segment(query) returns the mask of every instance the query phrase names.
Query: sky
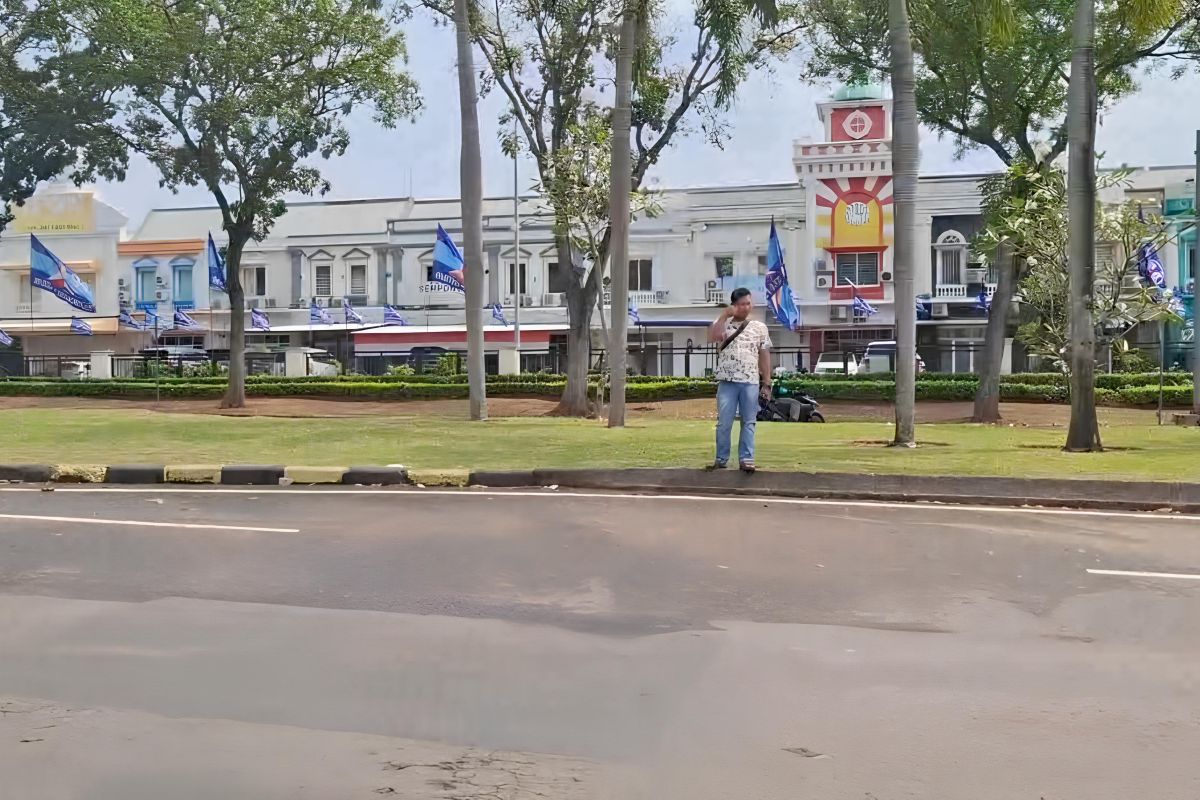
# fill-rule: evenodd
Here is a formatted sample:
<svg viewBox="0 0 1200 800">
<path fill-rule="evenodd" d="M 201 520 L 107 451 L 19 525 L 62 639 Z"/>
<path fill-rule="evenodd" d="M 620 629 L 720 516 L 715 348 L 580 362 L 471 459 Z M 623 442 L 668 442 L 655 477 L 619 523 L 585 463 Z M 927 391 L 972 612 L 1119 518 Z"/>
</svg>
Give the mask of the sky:
<svg viewBox="0 0 1200 800">
<path fill-rule="evenodd" d="M 351 147 L 343 157 L 319 164 L 333 187 L 327 199 L 414 196 L 418 198 L 458 197 L 459 126 L 453 30 L 418 16 L 406 26 L 410 72 L 420 85 L 425 104 L 416 119 L 391 130 L 381 129 L 363 114 L 350 117 Z M 730 137 L 721 151 L 697 137 L 678 139 L 650 173 L 648 185 L 653 188 L 784 182 L 797 179 L 791 161 L 793 140 L 804 137 L 824 138 L 814 105 L 829 96 L 831 87 L 810 85 L 797 78 L 798 66 L 783 64 L 773 72 L 753 75 L 742 88 L 729 115 Z M 1103 113 L 1097 143 L 1106 165 L 1172 165 L 1192 163 L 1196 128 L 1200 127 L 1196 98 L 1200 92 L 1200 76 L 1189 76 L 1173 82 L 1161 75 L 1144 78 L 1140 91 Z M 210 205 L 212 197 L 200 188 L 185 188 L 177 194 L 158 186 L 158 174 L 148 163 L 137 160 L 122 184 L 100 184 L 100 196 L 129 216 L 131 233 L 151 208 Z M 498 92 L 480 103 L 485 195 L 500 196 L 512 193 L 512 162 L 499 151 L 497 120 L 503 104 Z M 956 161 L 952 142 L 923 131 L 921 174 L 988 171 L 1000 168 L 997 158 L 988 151 L 975 151 Z M 532 183 L 533 166 L 521 163 L 521 190 L 527 192 Z"/>
</svg>

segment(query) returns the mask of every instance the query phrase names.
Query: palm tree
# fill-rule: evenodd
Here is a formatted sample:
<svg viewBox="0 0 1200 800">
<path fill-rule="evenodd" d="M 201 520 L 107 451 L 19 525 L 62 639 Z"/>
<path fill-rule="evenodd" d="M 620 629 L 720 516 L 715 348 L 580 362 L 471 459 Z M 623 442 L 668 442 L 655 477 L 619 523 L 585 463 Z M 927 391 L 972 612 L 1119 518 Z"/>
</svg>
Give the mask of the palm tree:
<svg viewBox="0 0 1200 800">
<path fill-rule="evenodd" d="M 625 395 L 629 285 L 628 274 L 631 174 L 631 130 L 633 73 L 641 7 L 639 0 L 626 0 L 622 12 L 616 63 L 615 101 L 612 116 L 609 225 L 610 231 L 611 318 L 608 347 L 611 382 L 608 427 L 623 427 L 625 423 Z"/>
<path fill-rule="evenodd" d="M 457 68 L 459 88 L 461 123 L 460 182 L 463 231 L 463 253 L 465 264 L 465 318 L 467 333 L 469 401 L 471 420 L 487 419 L 486 385 L 484 367 L 483 309 L 484 303 L 484 264 L 482 242 L 482 177 L 477 99 L 471 39 L 471 0 L 455 0 L 455 22 L 457 38 Z"/>
<path fill-rule="evenodd" d="M 895 428 L 893 446 L 915 447 L 916 317 L 914 279 L 917 260 L 916 201 L 920 154 L 914 71 L 914 60 L 907 0 L 889 0 L 889 16 L 891 75 L 893 102 L 892 118 L 894 222 L 893 268 L 896 329 Z"/>
</svg>

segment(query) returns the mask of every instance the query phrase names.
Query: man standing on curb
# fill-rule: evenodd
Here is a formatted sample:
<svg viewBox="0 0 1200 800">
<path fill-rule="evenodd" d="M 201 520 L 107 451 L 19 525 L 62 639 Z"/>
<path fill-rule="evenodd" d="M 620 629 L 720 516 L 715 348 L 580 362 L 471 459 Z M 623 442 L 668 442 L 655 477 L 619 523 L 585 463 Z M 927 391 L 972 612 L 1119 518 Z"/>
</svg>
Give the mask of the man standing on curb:
<svg viewBox="0 0 1200 800">
<path fill-rule="evenodd" d="M 738 288 L 732 292 L 731 303 L 709 328 L 709 341 L 719 344 L 716 372 L 718 422 L 716 432 L 716 458 L 711 469 L 725 469 L 730 458 L 732 425 L 736 413 L 742 418 L 739 439 L 739 466 L 745 472 L 754 473 L 755 429 L 760 396 L 770 396 L 771 378 L 769 349 L 771 345 L 768 329 L 763 322 L 751 320 L 752 298 L 750 289 Z"/>
</svg>

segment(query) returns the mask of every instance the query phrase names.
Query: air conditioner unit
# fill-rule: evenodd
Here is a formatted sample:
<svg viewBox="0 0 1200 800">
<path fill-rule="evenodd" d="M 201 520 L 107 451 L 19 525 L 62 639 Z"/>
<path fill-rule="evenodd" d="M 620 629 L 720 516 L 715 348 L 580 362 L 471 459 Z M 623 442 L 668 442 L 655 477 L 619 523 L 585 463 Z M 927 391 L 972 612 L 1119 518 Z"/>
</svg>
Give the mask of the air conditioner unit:
<svg viewBox="0 0 1200 800">
<path fill-rule="evenodd" d="M 823 272 L 828 271 L 827 262 L 825 259 L 814 259 L 814 271 L 819 272 Z"/>
<path fill-rule="evenodd" d="M 251 298 L 246 300 L 246 305 L 248 308 L 255 309 L 260 308 L 260 300 L 257 298 Z"/>
<path fill-rule="evenodd" d="M 831 322 L 846 322 L 849 318 L 849 306 L 829 306 L 829 317 Z"/>
<path fill-rule="evenodd" d="M 816 289 L 831 289 L 834 285 L 834 277 L 832 273 L 820 273 L 816 275 Z"/>
<path fill-rule="evenodd" d="M 708 280 L 706 284 L 706 289 L 717 289 L 719 284 L 717 280 Z"/>
<path fill-rule="evenodd" d="M 120 304 L 126 304 L 130 302 L 130 293 L 123 290 L 118 292 L 118 299 Z"/>
<path fill-rule="evenodd" d="M 313 304 L 319 307 L 327 307 L 329 303 L 329 298 L 325 297 L 313 297 Z"/>
<path fill-rule="evenodd" d="M 881 274 L 881 282 L 886 283 L 892 282 L 893 278 L 893 273 L 890 271 L 883 271 Z"/>
<path fill-rule="evenodd" d="M 565 305 L 566 293 L 547 293 L 542 296 L 542 305 L 546 307 L 560 307 Z"/>
<path fill-rule="evenodd" d="M 535 304 L 533 295 L 525 294 L 521 294 L 520 299 L 521 307 L 533 307 Z"/>
<path fill-rule="evenodd" d="M 935 318 L 945 318 L 949 317 L 949 308 L 947 303 L 936 303 L 932 305 L 931 316 Z"/>
<path fill-rule="evenodd" d="M 157 289 L 155 292 L 155 300 L 158 302 L 164 302 L 170 300 L 170 292 L 165 289 Z"/>
<path fill-rule="evenodd" d="M 126 278 L 118 278 L 118 289 L 125 289 L 129 286 L 129 282 Z"/>
<path fill-rule="evenodd" d="M 968 268 L 964 270 L 966 283 L 980 283 L 984 281 L 986 269 L 982 268 Z"/>
<path fill-rule="evenodd" d="M 656 304 L 665 304 L 668 302 L 669 294 L 669 290 L 655 290 L 654 292 Z"/>
<path fill-rule="evenodd" d="M 156 276 L 155 281 L 157 286 L 166 286 L 166 280 L 164 276 Z"/>
<path fill-rule="evenodd" d="M 273 298 L 265 298 L 265 308 L 276 308 L 276 300 Z"/>
<path fill-rule="evenodd" d="M 303 297 L 297 298 L 292 307 L 295 308 L 302 308 L 307 307 L 308 303 L 307 298 Z"/>
</svg>

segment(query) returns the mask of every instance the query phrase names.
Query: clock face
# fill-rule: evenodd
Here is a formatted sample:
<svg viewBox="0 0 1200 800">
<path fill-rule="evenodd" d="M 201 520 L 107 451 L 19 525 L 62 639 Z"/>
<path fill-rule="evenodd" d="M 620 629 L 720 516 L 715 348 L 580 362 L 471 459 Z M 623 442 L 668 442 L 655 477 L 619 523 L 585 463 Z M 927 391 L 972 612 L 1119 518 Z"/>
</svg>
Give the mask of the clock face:
<svg viewBox="0 0 1200 800">
<path fill-rule="evenodd" d="M 872 123 L 868 115 L 861 110 L 857 110 L 846 117 L 842 127 L 847 135 L 856 140 L 864 138 L 870 131 L 872 127 Z"/>
</svg>

